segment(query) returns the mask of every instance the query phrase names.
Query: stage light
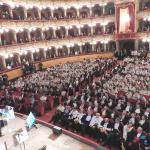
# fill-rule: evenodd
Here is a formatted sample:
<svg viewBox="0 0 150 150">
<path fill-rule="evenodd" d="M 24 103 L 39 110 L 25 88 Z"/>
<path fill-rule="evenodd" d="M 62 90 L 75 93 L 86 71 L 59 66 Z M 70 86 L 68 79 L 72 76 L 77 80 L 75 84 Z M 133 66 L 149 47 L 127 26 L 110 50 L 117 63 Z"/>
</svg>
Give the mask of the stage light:
<svg viewBox="0 0 150 150">
<path fill-rule="evenodd" d="M 0 30 L 1 35 L 4 31 L 3 29 L 0 29 Z"/>
<path fill-rule="evenodd" d="M 27 51 L 23 51 L 23 54 L 26 55 L 27 53 Z"/>
<path fill-rule="evenodd" d="M 35 31 L 36 30 L 35 26 L 33 29 L 32 27 L 32 31 Z"/>
<path fill-rule="evenodd" d="M 146 42 L 146 39 L 142 39 L 142 42 Z"/>
<path fill-rule="evenodd" d="M 19 4 L 15 4 L 15 7 L 19 7 Z"/>
<path fill-rule="evenodd" d="M 2 57 L 3 55 L 5 59 L 8 59 L 8 54 L 3 54 Z"/>
<path fill-rule="evenodd" d="M 13 54 L 9 54 L 9 57 L 12 58 L 13 56 Z"/>
<path fill-rule="evenodd" d="M 105 22 L 99 23 L 103 26 L 105 26 L 109 23 Z"/>
<path fill-rule="evenodd" d="M 19 31 L 19 29 L 16 28 L 15 31 L 17 34 Z"/>
<path fill-rule="evenodd" d="M 32 49 L 31 52 L 34 53 L 35 51 L 35 49 Z"/>
<path fill-rule="evenodd" d="M 20 32 L 21 32 L 25 31 L 24 30 L 22 27 L 20 30 L 19 28 Z"/>
<path fill-rule="evenodd" d="M 39 52 L 39 49 L 36 49 L 35 52 Z"/>
<path fill-rule="evenodd" d="M 9 32 L 9 29 L 4 29 L 4 32 Z"/>
</svg>

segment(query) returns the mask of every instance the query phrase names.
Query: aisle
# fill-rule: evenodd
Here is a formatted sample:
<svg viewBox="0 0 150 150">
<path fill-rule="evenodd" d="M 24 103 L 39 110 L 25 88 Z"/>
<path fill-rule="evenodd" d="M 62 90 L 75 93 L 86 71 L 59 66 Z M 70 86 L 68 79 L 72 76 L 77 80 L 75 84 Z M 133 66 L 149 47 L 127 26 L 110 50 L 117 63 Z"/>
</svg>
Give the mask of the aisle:
<svg viewBox="0 0 150 150">
<path fill-rule="evenodd" d="M 37 118 L 43 121 L 48 122 L 52 119 L 52 118 L 56 111 L 56 108 L 53 108 L 52 110 L 46 113 L 42 116 L 41 116 Z"/>
</svg>

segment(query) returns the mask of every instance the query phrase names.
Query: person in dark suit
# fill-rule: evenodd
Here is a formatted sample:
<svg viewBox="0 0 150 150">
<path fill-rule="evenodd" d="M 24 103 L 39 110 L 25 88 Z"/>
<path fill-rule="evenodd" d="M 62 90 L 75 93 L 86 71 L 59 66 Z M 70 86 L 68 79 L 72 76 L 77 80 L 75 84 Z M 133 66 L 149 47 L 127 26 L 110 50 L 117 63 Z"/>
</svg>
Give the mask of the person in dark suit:
<svg viewBox="0 0 150 150">
<path fill-rule="evenodd" d="M 121 142 L 120 136 L 121 137 L 123 133 L 123 126 L 119 119 L 120 118 L 116 118 L 114 124 L 113 122 L 113 127 L 111 131 L 108 133 L 105 144 L 109 146 L 110 148 L 113 144 L 113 146 L 118 146 L 116 147 L 120 148 Z"/>
<path fill-rule="evenodd" d="M 132 123 L 130 121 L 130 123 L 124 126 L 123 133 L 123 137 L 125 141 L 124 140 L 124 145 L 125 149 L 131 149 L 132 143 L 133 139 L 134 141 L 134 137 L 135 137 L 137 132 L 136 131 Z"/>
<path fill-rule="evenodd" d="M 82 125 L 81 130 L 81 132 L 84 136 L 85 133 L 89 133 L 89 127 L 90 129 L 89 125 L 93 115 L 92 114 L 90 111 L 82 117 L 81 122 L 81 127 Z"/>
<path fill-rule="evenodd" d="M 150 128 L 150 125 L 146 117 L 147 116 L 142 116 L 141 120 L 138 122 L 140 127 L 142 127 L 142 128 L 145 132 L 149 132 L 150 131 L 149 126 Z"/>
<path fill-rule="evenodd" d="M 129 120 L 129 116 L 127 112 L 124 110 L 121 115 L 120 117 L 120 121 L 125 125 L 127 124 Z"/>
<path fill-rule="evenodd" d="M 113 128 L 113 123 L 111 122 L 110 121 L 108 118 L 105 118 L 101 123 L 100 132 L 101 138 L 104 143 L 102 144 L 105 145 L 106 145 L 106 141 L 107 137 L 112 130 Z"/>
<path fill-rule="evenodd" d="M 0 138 L 2 136 L 2 132 L 1 127 L 0 125 Z"/>
</svg>

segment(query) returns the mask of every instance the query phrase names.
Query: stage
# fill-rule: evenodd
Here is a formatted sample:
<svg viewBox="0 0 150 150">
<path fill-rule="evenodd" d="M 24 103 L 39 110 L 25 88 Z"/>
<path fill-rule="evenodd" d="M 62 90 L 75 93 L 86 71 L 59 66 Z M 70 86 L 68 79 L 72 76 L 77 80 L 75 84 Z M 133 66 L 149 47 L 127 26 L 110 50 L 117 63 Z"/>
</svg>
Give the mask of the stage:
<svg viewBox="0 0 150 150">
<path fill-rule="evenodd" d="M 37 124 L 37 130 L 36 128 L 32 128 L 28 133 L 29 137 L 25 142 L 25 146 L 26 150 L 37 150 L 43 146 L 46 145 L 47 150 L 94 150 L 95 148 L 78 141 L 71 137 L 64 134 L 61 134 L 61 135 L 57 137 L 53 136 L 53 134 L 52 129 L 49 128 L 40 124 Z M 16 132 L 18 130 L 21 128 L 24 129 L 25 127 L 25 118 L 23 118 L 15 117 L 17 118 L 8 122 L 8 125 L 3 128 L 2 127 L 2 132 L 3 136 L 1 137 L 0 138 L 0 143 L 5 142 L 6 142 L 8 150 L 20 150 L 20 146 L 14 144 L 14 140 L 13 136 Z M 23 147 L 22 145 L 22 150 L 24 150 Z"/>
</svg>

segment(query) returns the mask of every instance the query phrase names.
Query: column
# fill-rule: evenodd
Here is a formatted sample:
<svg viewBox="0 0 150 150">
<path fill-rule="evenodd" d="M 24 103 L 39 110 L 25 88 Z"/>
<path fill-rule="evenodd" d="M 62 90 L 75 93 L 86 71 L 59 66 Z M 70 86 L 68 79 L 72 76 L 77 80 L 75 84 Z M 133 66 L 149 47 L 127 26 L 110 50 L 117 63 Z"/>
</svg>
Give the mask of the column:
<svg viewBox="0 0 150 150">
<path fill-rule="evenodd" d="M 56 57 L 58 57 L 58 48 L 56 48 Z"/>
<path fill-rule="evenodd" d="M 12 8 L 9 8 L 9 10 L 10 18 L 13 19 L 13 17 Z"/>
<path fill-rule="evenodd" d="M 119 51 L 119 41 L 116 41 L 116 51 Z"/>
<path fill-rule="evenodd" d="M 21 64 L 21 61 L 19 53 L 16 53 L 15 55 L 19 64 Z"/>
<path fill-rule="evenodd" d="M 1 34 L 0 32 L 0 45 L 2 45 Z"/>
<path fill-rule="evenodd" d="M 95 50 L 95 44 L 91 44 L 92 46 L 92 52 L 96 51 Z"/>
<path fill-rule="evenodd" d="M 46 52 L 47 48 L 45 48 L 42 50 L 42 54 L 44 58 L 45 60 L 46 58 Z"/>
<path fill-rule="evenodd" d="M 38 9 L 38 16 L 39 18 L 37 19 L 41 19 L 41 11 L 42 10 Z"/>
<path fill-rule="evenodd" d="M 81 33 L 81 29 L 82 28 L 78 27 L 78 34 L 80 37 Z"/>
<path fill-rule="evenodd" d="M 107 48 L 107 44 L 105 42 L 104 44 L 104 52 L 106 52 Z"/>
<path fill-rule="evenodd" d="M 27 9 L 23 9 L 23 14 L 24 14 L 23 18 L 26 19 L 27 19 Z"/>
<path fill-rule="evenodd" d="M 138 51 L 138 44 L 139 44 L 137 39 L 135 40 L 134 49 L 136 51 Z"/>
<path fill-rule="evenodd" d="M 31 36 L 29 31 L 27 31 L 27 37 L 29 42 L 31 42 Z"/>
<path fill-rule="evenodd" d="M 106 33 L 106 27 L 107 26 L 103 25 L 103 32 Z"/>
<path fill-rule="evenodd" d="M 67 18 L 67 9 L 68 8 L 64 9 L 64 18 Z"/>
<path fill-rule="evenodd" d="M 29 52 L 29 57 L 31 62 L 35 61 L 34 60 L 33 53 L 31 52 Z"/>
<path fill-rule="evenodd" d="M 106 5 L 102 6 L 102 15 L 105 15 L 105 6 Z"/>
<path fill-rule="evenodd" d="M 6 68 L 6 62 L 4 56 L 0 56 L 0 65 L 2 69 Z"/>
<path fill-rule="evenodd" d="M 92 17 L 92 7 L 89 8 L 90 12 L 90 17 Z"/>
<path fill-rule="evenodd" d="M 66 29 L 66 37 L 68 37 L 68 32 L 69 28 L 68 27 L 64 28 Z"/>
<path fill-rule="evenodd" d="M 68 45 L 67 49 L 68 51 L 68 55 L 70 55 L 70 47 Z"/>
<path fill-rule="evenodd" d="M 56 38 L 56 30 L 53 29 L 53 38 Z"/>
<path fill-rule="evenodd" d="M 51 16 L 53 19 L 54 15 L 54 10 L 51 10 Z"/>
<path fill-rule="evenodd" d="M 80 10 L 81 9 L 77 8 L 77 16 L 79 19 L 80 15 Z"/>
<path fill-rule="evenodd" d="M 79 45 L 79 49 L 81 55 L 82 53 L 82 45 Z"/>
<path fill-rule="evenodd" d="M 94 26 L 91 26 L 91 35 L 95 34 L 94 33 Z"/>
<path fill-rule="evenodd" d="M 41 36 L 41 39 L 44 40 L 44 37 L 42 29 L 40 32 Z"/>
</svg>

